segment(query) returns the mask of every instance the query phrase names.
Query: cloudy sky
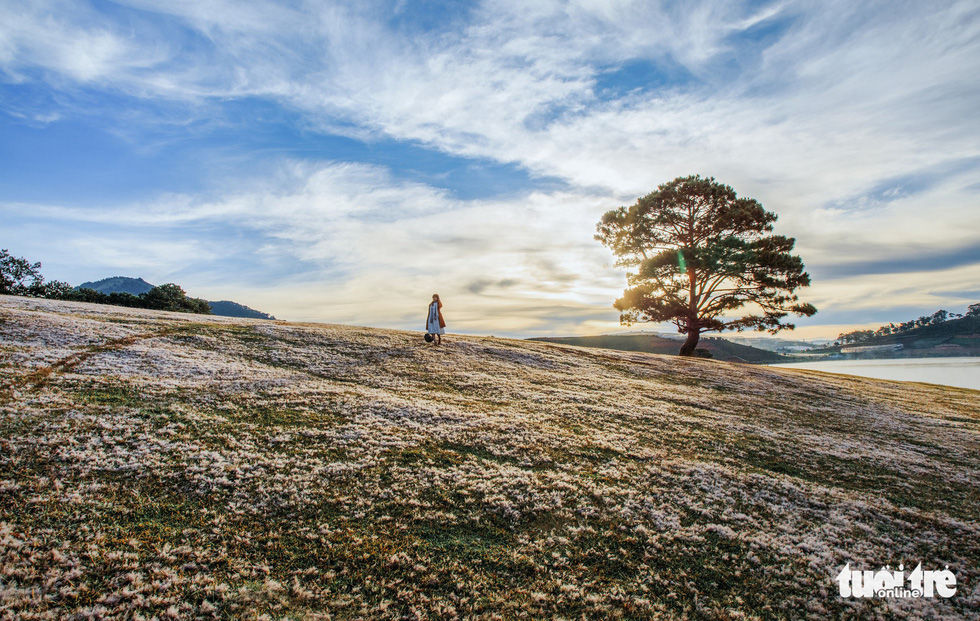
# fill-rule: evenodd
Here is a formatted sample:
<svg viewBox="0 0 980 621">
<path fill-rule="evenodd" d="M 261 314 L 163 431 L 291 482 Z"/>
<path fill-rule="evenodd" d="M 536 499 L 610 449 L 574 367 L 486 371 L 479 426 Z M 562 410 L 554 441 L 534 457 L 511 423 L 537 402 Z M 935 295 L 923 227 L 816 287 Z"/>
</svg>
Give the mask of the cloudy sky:
<svg viewBox="0 0 980 621">
<path fill-rule="evenodd" d="M 629 203 L 679 175 L 713 176 L 778 214 L 777 232 L 793 236 L 815 284 L 803 293 L 821 312 L 798 323 L 801 337 L 832 336 L 846 328 L 903 320 L 943 308 L 957 313 L 980 298 L 980 13 L 977 2 L 729 1 L 671 2 L 615 0 L 359 1 L 161 0 L 0 0 L 0 247 L 43 263 L 45 277 L 78 283 L 119 274 L 181 284 L 192 296 L 235 300 L 288 319 L 421 329 L 430 294 L 441 293 L 450 331 L 517 336 L 621 331 L 612 303 L 626 285 L 609 252 L 591 238 L 602 212 Z"/>
</svg>

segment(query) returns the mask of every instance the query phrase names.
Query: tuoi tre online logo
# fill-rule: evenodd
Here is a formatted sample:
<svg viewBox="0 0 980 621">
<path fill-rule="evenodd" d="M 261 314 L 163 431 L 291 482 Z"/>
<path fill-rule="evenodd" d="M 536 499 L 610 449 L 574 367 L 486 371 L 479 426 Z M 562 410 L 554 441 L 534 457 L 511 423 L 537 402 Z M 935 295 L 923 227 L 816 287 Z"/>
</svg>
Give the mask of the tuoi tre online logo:
<svg viewBox="0 0 980 621">
<path fill-rule="evenodd" d="M 836 578 L 839 584 L 840 597 L 887 597 L 908 598 L 933 597 L 937 595 L 944 598 L 952 597 L 956 592 L 956 578 L 947 565 L 944 570 L 922 570 L 921 562 L 906 578 L 903 565 L 899 565 L 898 570 L 893 571 L 887 566 L 876 572 L 872 570 L 851 570 L 849 562 L 841 571 Z"/>
</svg>

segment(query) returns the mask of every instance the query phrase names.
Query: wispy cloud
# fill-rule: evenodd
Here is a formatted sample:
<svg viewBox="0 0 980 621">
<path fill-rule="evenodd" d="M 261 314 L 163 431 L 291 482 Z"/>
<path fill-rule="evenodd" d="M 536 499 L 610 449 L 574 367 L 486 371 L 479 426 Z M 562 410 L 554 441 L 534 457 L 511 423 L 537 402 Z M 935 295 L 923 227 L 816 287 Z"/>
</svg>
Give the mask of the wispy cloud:
<svg viewBox="0 0 980 621">
<path fill-rule="evenodd" d="M 316 165 L 300 162 L 282 162 L 277 173 L 229 195 L 205 202 L 190 196 L 169 196 L 154 204 L 105 209 L 53 207 L 33 208 L 29 217 L 21 204 L 0 205 L 0 213 L 43 222 L 54 218 L 85 235 L 48 255 L 57 264 L 69 264 L 72 257 L 85 257 L 73 276 L 54 274 L 59 278 L 90 279 L 79 270 L 134 271 L 156 284 L 178 277 L 193 295 L 244 295 L 281 317 L 399 327 L 411 324 L 411 318 L 424 312 L 425 301 L 436 289 L 454 307 L 455 328 L 470 332 L 516 334 L 524 328 L 553 333 L 560 320 L 571 329 L 574 319 L 604 317 L 606 329 L 614 327 L 617 315 L 610 307 L 606 290 L 620 279 L 602 248 L 590 240 L 596 214 L 609 202 L 609 196 L 556 193 L 535 193 L 507 201 L 459 200 L 431 186 L 396 180 L 383 168 L 343 163 Z M 31 243 L 30 227 L 24 227 L 24 241 Z M 556 311 L 549 321 L 547 307 Z"/>
<path fill-rule="evenodd" d="M 980 169 L 974 114 L 980 88 L 980 15 L 973 3 L 722 2 L 545 1 L 492 0 L 429 16 L 397 3 L 156 2 L 149 0 L 93 5 L 45 0 L 5 14 L 0 22 L 0 75 L 7 85 L 37 85 L 57 94 L 40 109 L 32 99 L 1 104 L 9 114 L 48 123 L 84 114 L 127 115 L 115 127 L 139 148 L 153 123 L 189 128 L 183 137 L 205 143 L 211 127 L 226 125 L 229 101 L 264 101 L 297 115 L 303 133 L 346 136 L 366 144 L 392 143 L 513 166 L 562 183 L 545 191 L 516 188 L 500 199 L 461 200 L 451 189 L 409 180 L 397 164 L 346 163 L 323 153 L 303 161 L 255 150 L 239 180 L 229 164 L 203 194 L 171 193 L 109 209 L 80 209 L 70 197 L 29 208 L 34 219 L 82 220 L 136 232 L 155 227 L 206 241 L 225 255 L 255 266 L 257 282 L 275 273 L 285 284 L 319 282 L 327 293 L 302 318 L 333 317 L 330 310 L 382 292 L 397 301 L 369 321 L 381 323 L 411 313 L 409 300 L 436 284 L 474 301 L 472 316 L 522 315 L 537 330 L 546 329 L 530 309 L 539 304 L 571 304 L 570 316 L 587 316 L 595 303 L 614 321 L 608 304 L 623 286 L 605 251 L 591 240 L 593 224 L 605 209 L 627 203 L 677 175 L 699 173 L 715 176 L 780 214 L 780 231 L 797 237 L 805 260 L 824 278 L 818 297 L 828 307 L 859 303 L 846 292 L 862 279 L 855 271 L 904 274 L 913 285 L 928 288 L 934 263 L 901 259 L 907 247 L 921 248 L 916 257 L 940 256 L 942 248 L 974 248 L 980 226 L 975 178 Z M 873 303 L 883 307 L 909 303 L 907 295 L 878 287 Z M 958 276 L 960 267 L 950 266 L 950 289 L 976 290 Z M 160 273 L 179 268 L 159 252 Z M 128 99 L 111 105 L 98 96 L 108 93 Z M 228 267 L 215 259 L 214 282 Z M 956 266 L 973 265 L 968 251 Z"/>
<path fill-rule="evenodd" d="M 100 13 L 85 4 L 58 0 L 41 0 L 7 8 L 3 13 L 3 22 L 0 26 L 0 65 L 10 80 L 21 81 L 31 79 L 27 74 L 39 70 L 46 74 L 42 77 L 53 82 L 70 80 L 83 84 L 97 82 L 110 83 L 123 87 L 136 78 L 141 70 L 158 66 L 177 52 L 162 36 L 144 37 L 118 23 L 104 22 Z"/>
</svg>

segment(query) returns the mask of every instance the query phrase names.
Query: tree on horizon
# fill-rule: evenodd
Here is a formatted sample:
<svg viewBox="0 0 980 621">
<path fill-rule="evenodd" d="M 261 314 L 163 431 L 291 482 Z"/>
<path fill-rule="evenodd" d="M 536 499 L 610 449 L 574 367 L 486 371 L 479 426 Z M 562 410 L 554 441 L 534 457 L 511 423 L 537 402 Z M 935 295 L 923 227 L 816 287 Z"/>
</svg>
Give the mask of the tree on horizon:
<svg viewBox="0 0 980 621">
<path fill-rule="evenodd" d="M 796 326 L 782 321 L 789 313 L 810 317 L 818 311 L 812 304 L 800 302 L 795 289 L 811 284 L 800 257 L 791 254 L 796 240 L 771 233 L 777 217 L 752 198 L 739 198 L 731 187 L 696 175 L 674 179 L 629 206 L 607 211 L 598 224 L 595 239 L 612 250 L 617 257 L 616 266 L 627 268 L 628 287 L 613 306 L 621 311 L 620 322 L 626 326 L 641 322 L 673 322 L 687 337 L 679 353 L 683 356 L 693 356 L 702 332 L 751 329 L 775 333 L 783 329 L 792 329 Z M 730 319 L 732 312 L 748 306 L 749 314 Z"/>
<path fill-rule="evenodd" d="M 168 283 L 153 288 L 148 292 L 135 297 L 142 301 L 144 306 L 150 309 L 203 314 L 212 314 L 208 301 L 197 298 L 189 298 L 181 287 L 174 283 Z"/>
<path fill-rule="evenodd" d="M 40 275 L 41 262 L 32 263 L 25 258 L 12 256 L 7 249 L 0 249 L 0 294 L 19 295 L 27 295 L 41 287 L 44 277 Z"/>
</svg>

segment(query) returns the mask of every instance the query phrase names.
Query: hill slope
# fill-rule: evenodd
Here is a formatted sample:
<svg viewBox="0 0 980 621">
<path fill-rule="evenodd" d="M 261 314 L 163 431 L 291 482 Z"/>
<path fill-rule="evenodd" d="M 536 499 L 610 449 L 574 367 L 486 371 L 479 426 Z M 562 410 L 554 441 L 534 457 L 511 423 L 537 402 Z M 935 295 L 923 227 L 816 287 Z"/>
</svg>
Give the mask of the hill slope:
<svg viewBox="0 0 980 621">
<path fill-rule="evenodd" d="M 423 346 L 420 333 L 197 316 L 0 296 L 0 564 L 4 569 L 3 607 L 12 614 L 230 616 L 389 618 L 478 616 L 661 617 L 755 618 L 917 615 L 975 618 L 980 609 L 980 392 L 532 342 L 449 336 L 442 347 Z M 899 564 L 954 570 L 960 590 L 953 599 L 840 599 L 834 578 L 846 562 L 854 570 Z"/>
<path fill-rule="evenodd" d="M 683 342 L 681 339 L 672 339 L 650 334 L 625 334 L 576 337 L 539 337 L 532 340 L 569 345 L 651 353 L 665 355 L 677 355 Z M 724 361 L 734 360 L 752 362 L 778 362 L 784 358 L 774 352 L 742 344 L 734 343 L 721 338 L 702 337 L 698 347 L 709 351 L 714 359 Z"/>
<path fill-rule="evenodd" d="M 937 324 L 919 327 L 902 333 L 873 338 L 843 346 L 848 347 L 891 345 L 902 345 L 902 351 L 897 354 L 884 353 L 878 357 L 939 356 L 980 356 L 980 316 L 967 316 Z M 823 350 L 813 351 L 840 352 L 842 347 L 829 347 Z"/>
</svg>

